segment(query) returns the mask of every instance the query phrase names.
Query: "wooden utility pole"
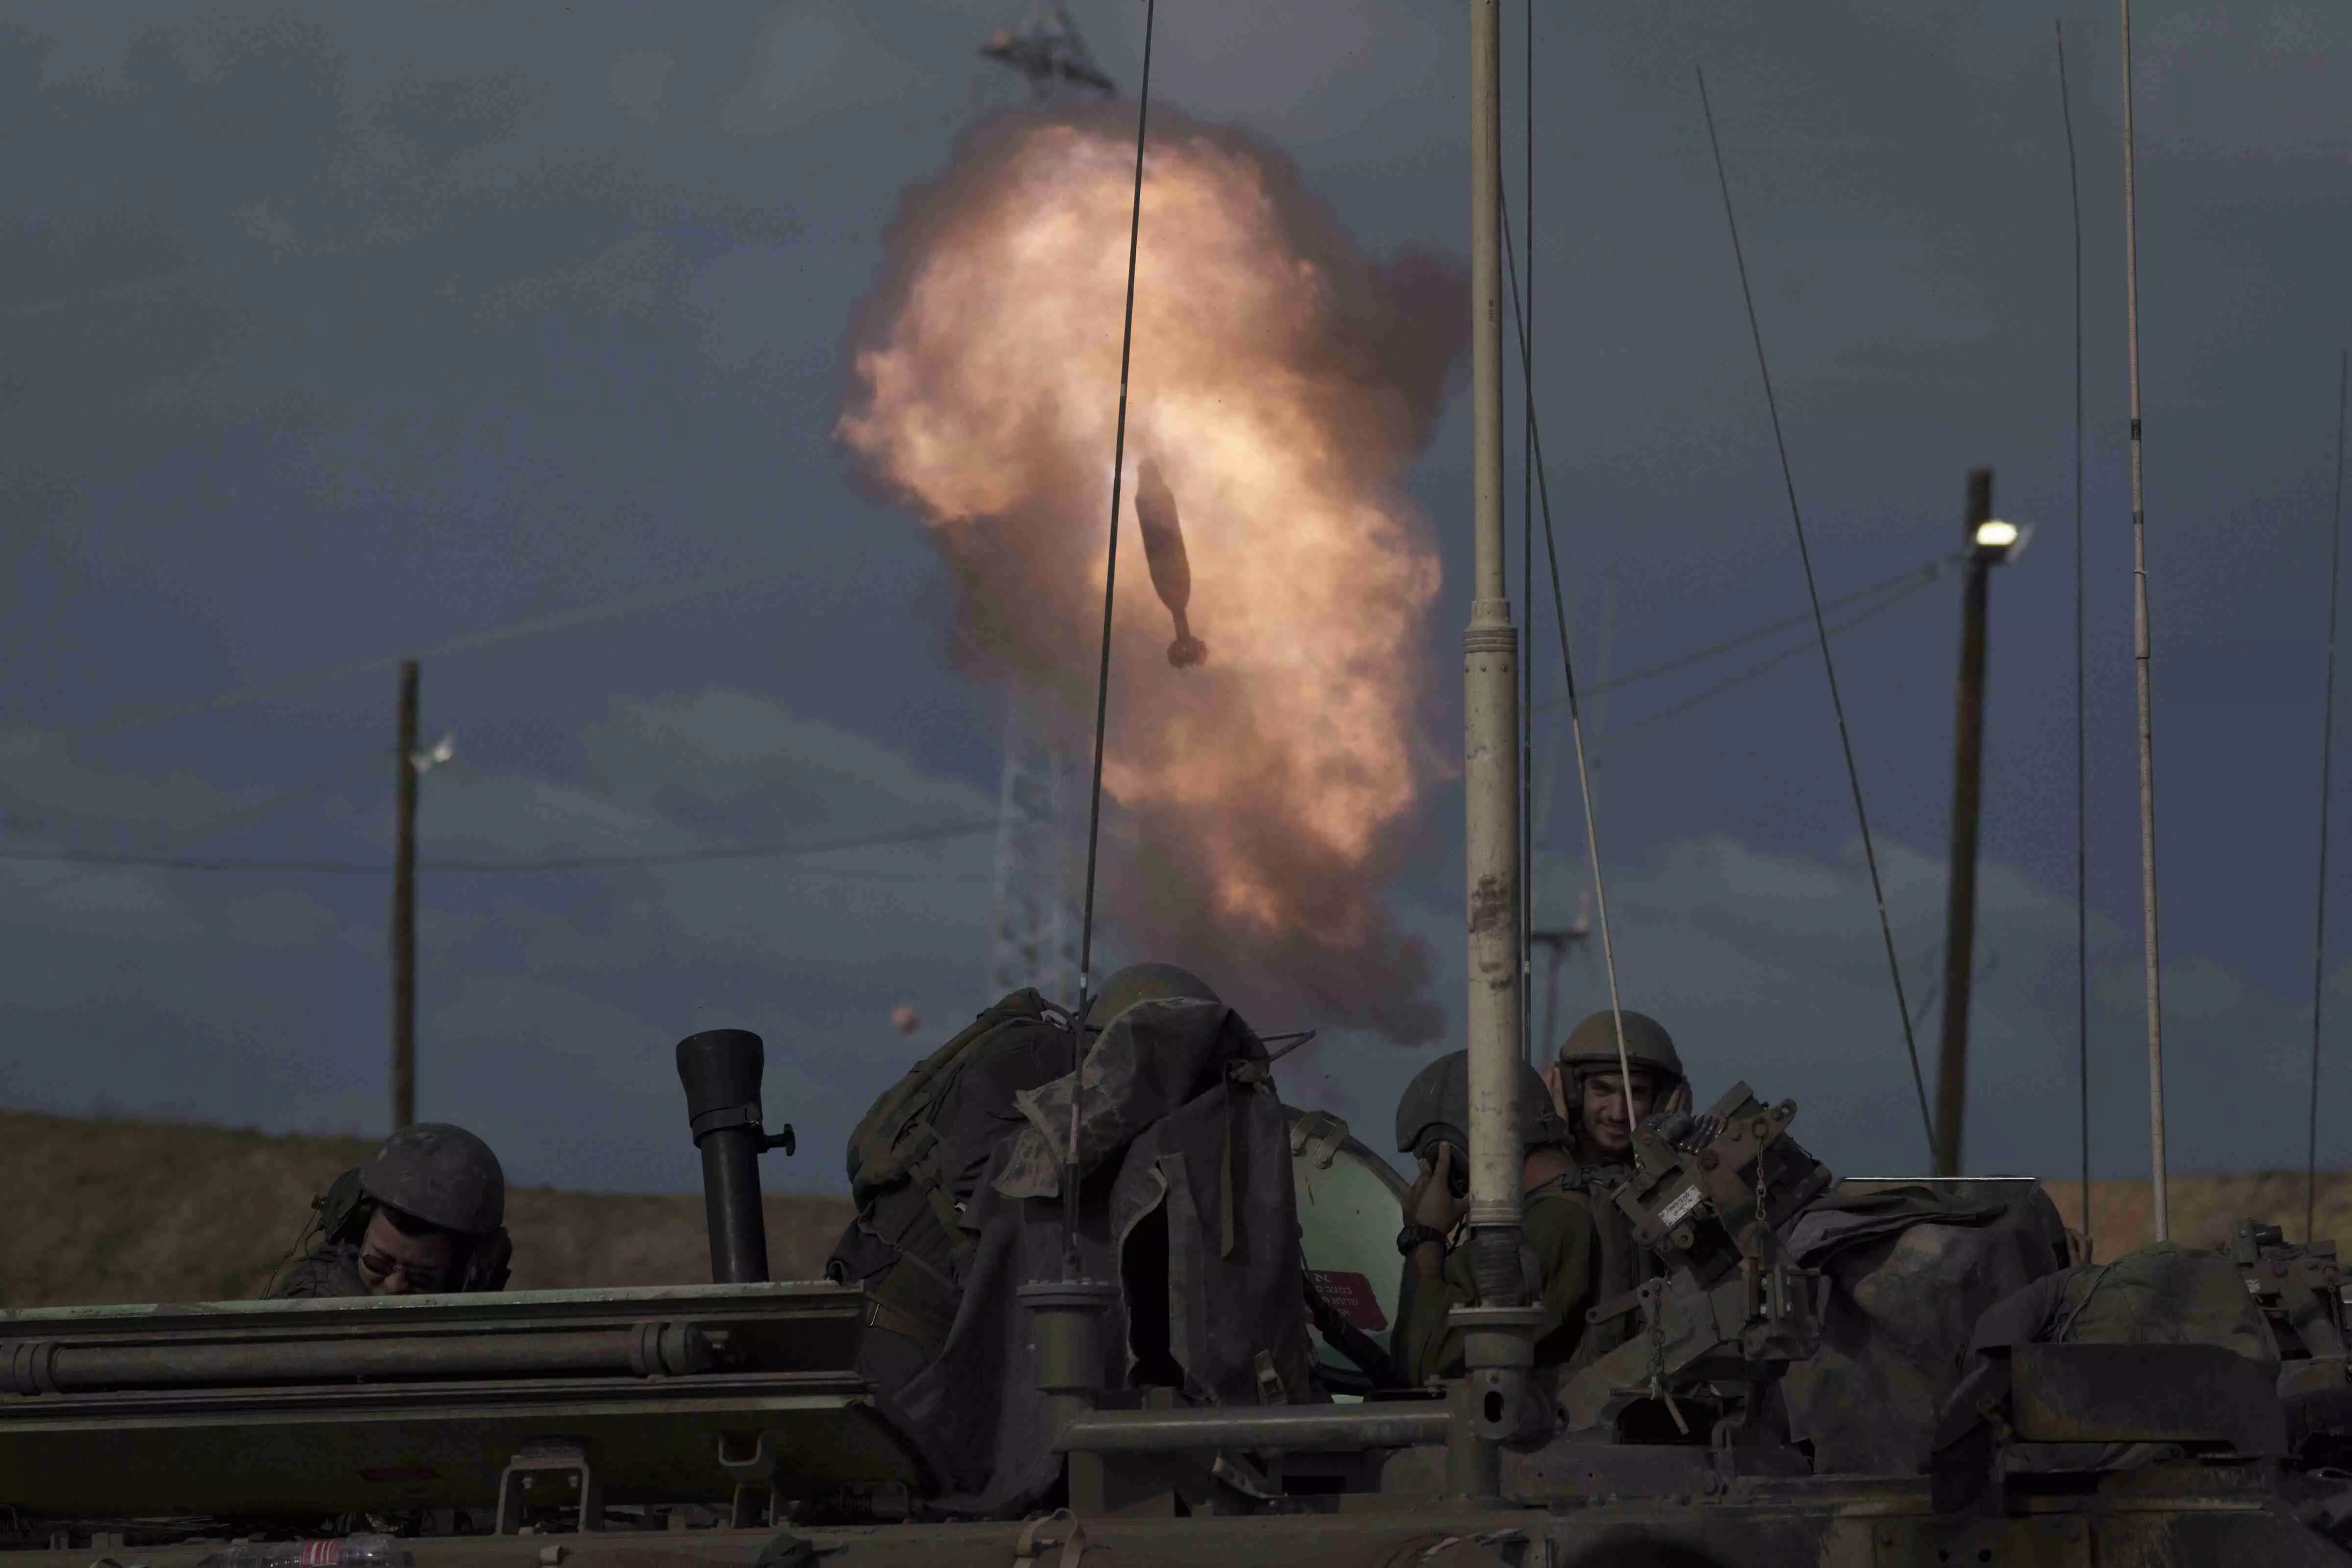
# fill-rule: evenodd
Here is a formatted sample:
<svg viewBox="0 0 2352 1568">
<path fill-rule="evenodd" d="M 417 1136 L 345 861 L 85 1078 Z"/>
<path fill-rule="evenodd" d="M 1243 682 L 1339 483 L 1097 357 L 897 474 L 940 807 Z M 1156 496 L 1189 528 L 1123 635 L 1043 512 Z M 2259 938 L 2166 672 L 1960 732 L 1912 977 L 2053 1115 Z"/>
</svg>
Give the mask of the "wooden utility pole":
<svg viewBox="0 0 2352 1568">
<path fill-rule="evenodd" d="M 1942 1037 L 1935 1132 L 1937 1175 L 1948 1177 L 1960 1176 L 1966 1092 L 1966 1056 L 1973 950 L 1981 796 L 1983 714 L 1986 676 L 1990 569 L 2008 558 L 2018 541 L 2015 528 L 1992 519 L 1992 470 L 1978 468 L 1969 475 L 1967 526 L 1969 543 L 1958 694 Z"/>
<path fill-rule="evenodd" d="M 418 800 L 419 668 L 416 661 L 405 660 L 400 669 L 396 791 L 395 860 L 390 941 L 392 964 L 393 1130 L 398 1131 L 415 1121 L 415 821 Z"/>
</svg>

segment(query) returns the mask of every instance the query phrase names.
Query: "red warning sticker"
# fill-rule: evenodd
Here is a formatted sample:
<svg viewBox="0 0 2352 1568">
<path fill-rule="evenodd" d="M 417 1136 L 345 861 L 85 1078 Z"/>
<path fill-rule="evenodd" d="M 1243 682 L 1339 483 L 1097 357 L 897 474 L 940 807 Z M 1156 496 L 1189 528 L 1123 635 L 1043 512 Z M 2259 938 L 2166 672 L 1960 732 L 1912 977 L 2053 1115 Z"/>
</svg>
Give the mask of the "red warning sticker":
<svg viewBox="0 0 2352 1568">
<path fill-rule="evenodd" d="M 1320 1296 L 1357 1328 L 1370 1332 L 1384 1331 L 1389 1325 L 1370 1281 L 1360 1272 L 1310 1270 L 1307 1276 Z"/>
</svg>

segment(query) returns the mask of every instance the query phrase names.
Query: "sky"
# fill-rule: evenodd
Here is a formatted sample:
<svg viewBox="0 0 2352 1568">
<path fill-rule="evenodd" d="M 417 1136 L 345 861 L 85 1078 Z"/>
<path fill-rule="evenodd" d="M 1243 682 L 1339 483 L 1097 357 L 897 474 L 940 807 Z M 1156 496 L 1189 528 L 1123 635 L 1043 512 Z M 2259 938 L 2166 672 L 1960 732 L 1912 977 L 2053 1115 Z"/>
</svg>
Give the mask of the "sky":
<svg viewBox="0 0 2352 1568">
<path fill-rule="evenodd" d="M 923 524 L 863 477 L 834 434 L 886 235 L 907 192 L 938 177 L 961 133 L 1012 100 L 975 51 L 1022 0 L 564 5 L 324 11 L 257 0 L 0 4 L 0 1104 L 284 1130 L 382 1130 L 386 1115 L 394 660 L 421 658 L 428 737 L 456 747 L 422 781 L 419 1113 L 475 1127 L 518 1179 L 615 1190 L 685 1190 L 696 1180 L 671 1047 L 702 1027 L 758 1030 L 772 1122 L 791 1120 L 802 1151 L 767 1166 L 774 1186 L 839 1190 L 840 1147 L 866 1103 L 986 997 L 1003 694 L 959 673 L 946 570 Z M 2079 1160 L 2075 929 L 2075 251 L 2053 16 L 2011 4 L 1856 0 L 1789 12 L 1707 1 L 1505 8 L 1507 183 L 1520 238 L 1531 237 L 1537 398 L 1579 670 L 1590 685 L 1806 612 L 1804 583 L 1693 70 L 1705 68 L 1814 570 L 1832 599 L 1946 555 L 1958 544 L 1968 469 L 1997 470 L 1997 507 L 2033 530 L 1993 586 L 1968 1168 L 2067 1176 Z M 2338 354 L 2352 340 L 2352 16 L 2338 5 L 2143 4 L 2136 9 L 2141 341 L 2170 1151 L 2176 1169 L 2290 1166 L 2302 1159 L 2313 989 Z M 1618 986 L 1675 1032 L 1705 1101 L 1738 1080 L 1800 1104 L 1797 1135 L 1852 1175 L 1920 1170 L 1926 1145 L 1819 656 L 1801 630 L 1597 697 L 1587 707 Z M 1153 101 L 1251 133 L 1372 257 L 1467 252 L 1467 28 L 1440 0 L 1176 0 L 1158 8 Z M 2119 62 L 2111 12 L 2063 17 L 2082 196 L 2091 1161 L 2103 1176 L 2144 1171 L 2148 1147 L 2131 629 Z M 1833 639 L 1840 684 L 1930 1085 L 1937 1038 L 1958 630 L 1949 571 Z M 1386 896 L 1394 926 L 1427 943 L 1440 1040 L 1410 1047 L 1328 1026 L 1281 1070 L 1286 1094 L 1340 1112 L 1383 1146 L 1396 1092 L 1432 1051 L 1459 1044 L 1464 984 L 1460 789 L 1440 784 L 1419 807 Z M 1428 613 L 1432 732 L 1459 734 L 1452 649 L 1467 615 L 1470 425 L 1459 376 L 1407 487 L 1440 540 L 1444 585 Z M 1538 924 L 1561 924 L 1589 883 L 1557 705 L 1540 706 Z M 2329 942 L 2319 1159 L 2352 1164 L 2352 910 Z M 1143 10 L 1125 0 L 1070 0 L 1098 61 L 1131 92 Z M 900 839 L 814 854 L 514 870 L 516 864 Z M 1598 955 L 1579 951 L 1559 977 L 1559 1030 L 1606 998 Z M 1549 604 L 1538 605 L 1539 704 L 1559 689 Z M 1517 595 L 1521 447 L 1507 451 Z"/>
</svg>

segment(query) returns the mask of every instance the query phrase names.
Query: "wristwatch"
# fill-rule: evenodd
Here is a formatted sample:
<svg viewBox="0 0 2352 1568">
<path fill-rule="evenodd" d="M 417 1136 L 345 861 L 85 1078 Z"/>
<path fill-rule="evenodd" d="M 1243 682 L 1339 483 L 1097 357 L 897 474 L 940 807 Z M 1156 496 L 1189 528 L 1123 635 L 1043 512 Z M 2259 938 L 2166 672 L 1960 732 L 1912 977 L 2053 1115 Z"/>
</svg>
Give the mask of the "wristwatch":
<svg viewBox="0 0 2352 1568">
<path fill-rule="evenodd" d="M 1401 1255 L 1409 1257 L 1417 1247 L 1424 1243 L 1434 1243 L 1444 1248 L 1448 1240 L 1448 1233 L 1436 1228 L 1417 1224 L 1407 1224 L 1397 1236 L 1397 1247 Z"/>
</svg>

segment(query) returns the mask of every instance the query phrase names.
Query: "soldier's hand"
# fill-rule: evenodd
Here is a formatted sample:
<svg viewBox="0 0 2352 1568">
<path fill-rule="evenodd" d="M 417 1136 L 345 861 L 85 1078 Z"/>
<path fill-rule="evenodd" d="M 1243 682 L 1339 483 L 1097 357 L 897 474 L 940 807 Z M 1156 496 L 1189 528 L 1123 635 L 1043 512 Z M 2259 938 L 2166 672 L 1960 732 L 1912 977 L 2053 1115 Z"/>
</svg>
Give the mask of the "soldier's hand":
<svg viewBox="0 0 2352 1568">
<path fill-rule="evenodd" d="M 1568 1090 L 1562 1067 L 1559 1061 L 1554 1061 L 1542 1069 L 1541 1077 L 1549 1092 L 1556 1113 L 1564 1121 L 1573 1125 L 1568 1103 Z"/>
<path fill-rule="evenodd" d="M 1452 1186 L 1454 1151 L 1450 1144 L 1440 1144 L 1434 1161 L 1424 1155 L 1420 1160 L 1422 1174 L 1406 1196 L 1406 1207 L 1412 1222 L 1449 1233 L 1458 1225 L 1467 1209 L 1466 1200 L 1454 1195 Z"/>
</svg>

